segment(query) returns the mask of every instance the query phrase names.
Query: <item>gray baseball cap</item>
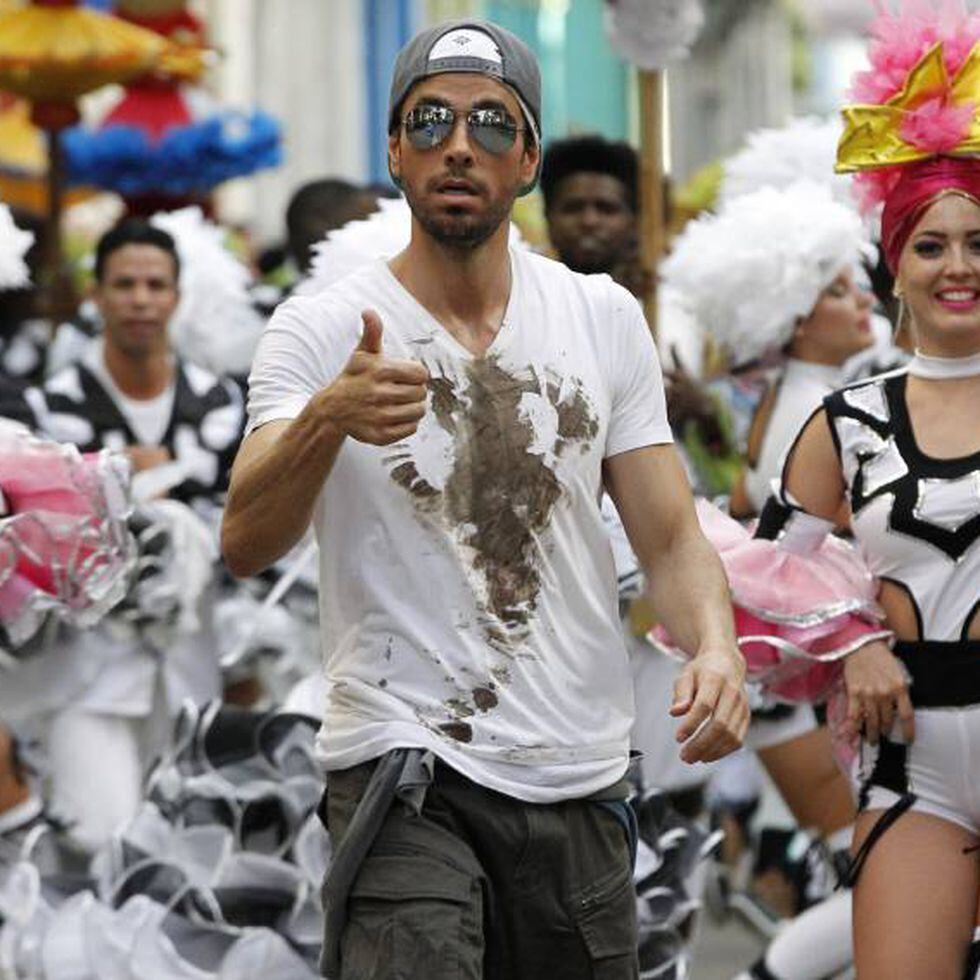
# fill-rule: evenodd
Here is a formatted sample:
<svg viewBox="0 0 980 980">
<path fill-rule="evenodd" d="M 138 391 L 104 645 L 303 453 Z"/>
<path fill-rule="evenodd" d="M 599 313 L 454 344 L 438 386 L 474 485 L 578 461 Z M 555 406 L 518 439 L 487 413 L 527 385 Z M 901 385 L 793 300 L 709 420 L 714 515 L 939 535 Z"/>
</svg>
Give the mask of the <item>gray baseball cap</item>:
<svg viewBox="0 0 980 980">
<path fill-rule="evenodd" d="M 396 126 L 399 109 L 408 92 L 418 81 L 436 74 L 463 72 L 479 73 L 495 78 L 513 90 L 532 129 L 536 141 L 540 146 L 541 79 L 537 61 L 531 49 L 514 34 L 490 22 L 479 20 L 457 20 L 446 22 L 420 32 L 398 54 L 394 69 L 389 101 L 389 132 Z"/>
</svg>

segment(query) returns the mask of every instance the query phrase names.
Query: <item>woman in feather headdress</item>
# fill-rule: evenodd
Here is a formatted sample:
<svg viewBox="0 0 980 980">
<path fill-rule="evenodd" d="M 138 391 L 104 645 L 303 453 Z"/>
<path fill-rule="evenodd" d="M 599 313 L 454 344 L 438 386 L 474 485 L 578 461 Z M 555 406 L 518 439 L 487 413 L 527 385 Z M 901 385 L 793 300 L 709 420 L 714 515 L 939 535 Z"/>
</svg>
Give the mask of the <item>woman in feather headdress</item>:
<svg viewBox="0 0 980 980">
<path fill-rule="evenodd" d="M 980 14 L 969 14 L 963 0 L 907 0 L 896 16 L 881 1 L 870 52 L 871 70 L 857 77 L 838 154 L 838 171 L 856 173 L 865 206 L 881 208 L 882 244 L 918 348 L 908 368 L 859 383 L 828 396 L 803 430 L 789 456 L 778 501 L 768 505 L 761 524 L 770 538 L 806 535 L 813 547 L 847 503 L 857 544 L 878 585 L 878 601 L 895 639 L 894 651 L 881 641 L 866 643 L 842 661 L 847 725 L 860 742 L 861 788 L 853 867 L 856 968 L 861 978 L 959 978 L 974 975 L 980 951 L 970 952 L 980 897 L 980 768 L 975 751 L 980 738 L 980 311 Z"/>
<path fill-rule="evenodd" d="M 841 367 L 848 358 L 871 345 L 870 297 L 855 282 L 866 241 L 861 221 L 853 209 L 837 201 L 828 186 L 803 179 L 783 188 L 769 187 L 729 200 L 717 214 L 707 214 L 686 226 L 662 268 L 665 283 L 674 289 L 698 322 L 728 354 L 735 368 L 767 358 L 778 363 L 772 382 L 758 410 L 749 435 L 748 465 L 732 494 L 732 513 L 739 518 L 758 514 L 767 497 L 770 482 L 778 476 L 781 457 L 802 424 L 824 395 L 841 383 Z"/>
</svg>

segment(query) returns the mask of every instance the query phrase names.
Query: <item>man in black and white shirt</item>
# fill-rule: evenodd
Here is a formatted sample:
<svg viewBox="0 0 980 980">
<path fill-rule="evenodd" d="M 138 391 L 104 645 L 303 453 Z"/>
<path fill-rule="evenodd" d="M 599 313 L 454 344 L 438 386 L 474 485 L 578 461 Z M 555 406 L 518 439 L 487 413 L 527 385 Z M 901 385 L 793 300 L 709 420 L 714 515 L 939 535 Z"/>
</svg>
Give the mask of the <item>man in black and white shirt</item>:
<svg viewBox="0 0 980 980">
<path fill-rule="evenodd" d="M 95 299 L 104 324 L 102 335 L 89 344 L 80 362 L 64 368 L 46 382 L 38 412 L 41 430 L 56 440 L 75 443 L 83 452 L 103 448 L 127 451 L 137 473 L 137 495 L 165 494 L 184 503 L 215 496 L 227 488 L 228 472 L 241 435 L 244 413 L 240 389 L 232 382 L 176 357 L 171 348 L 167 330 L 178 303 L 179 258 L 171 235 L 147 223 L 136 220 L 124 222 L 106 234 L 97 246 Z"/>
</svg>

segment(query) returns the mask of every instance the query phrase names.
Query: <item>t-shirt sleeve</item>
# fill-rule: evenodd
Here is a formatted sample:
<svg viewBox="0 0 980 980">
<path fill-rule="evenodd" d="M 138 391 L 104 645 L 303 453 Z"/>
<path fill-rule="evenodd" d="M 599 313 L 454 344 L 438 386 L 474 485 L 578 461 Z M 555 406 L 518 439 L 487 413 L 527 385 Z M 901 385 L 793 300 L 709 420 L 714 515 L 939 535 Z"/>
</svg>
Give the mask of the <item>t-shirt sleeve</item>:
<svg viewBox="0 0 980 980">
<path fill-rule="evenodd" d="M 291 420 L 299 416 L 312 396 L 339 374 L 345 362 L 334 334 L 344 331 L 323 330 L 323 325 L 337 319 L 316 297 L 297 297 L 289 300 L 276 309 L 259 342 L 248 381 L 248 418 L 245 432 L 246 436 L 262 425 L 275 420 Z"/>
<path fill-rule="evenodd" d="M 606 440 L 604 458 L 646 446 L 672 443 L 673 439 L 667 416 L 663 378 L 657 351 L 641 308 L 635 298 L 620 286 L 610 282 L 609 351 L 609 366 L 612 382 L 612 412 Z"/>
</svg>

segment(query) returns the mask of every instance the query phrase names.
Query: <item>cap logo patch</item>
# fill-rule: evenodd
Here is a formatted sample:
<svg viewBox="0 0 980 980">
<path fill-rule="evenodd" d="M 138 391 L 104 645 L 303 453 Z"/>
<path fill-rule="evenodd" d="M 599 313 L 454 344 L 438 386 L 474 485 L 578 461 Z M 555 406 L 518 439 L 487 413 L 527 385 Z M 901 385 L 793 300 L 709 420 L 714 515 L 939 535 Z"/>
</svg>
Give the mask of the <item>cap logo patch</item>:
<svg viewBox="0 0 980 980">
<path fill-rule="evenodd" d="M 428 58 L 429 62 L 450 58 L 466 57 L 479 59 L 502 66 L 502 59 L 500 51 L 492 37 L 482 31 L 460 28 L 441 36 L 430 50 Z"/>
</svg>

